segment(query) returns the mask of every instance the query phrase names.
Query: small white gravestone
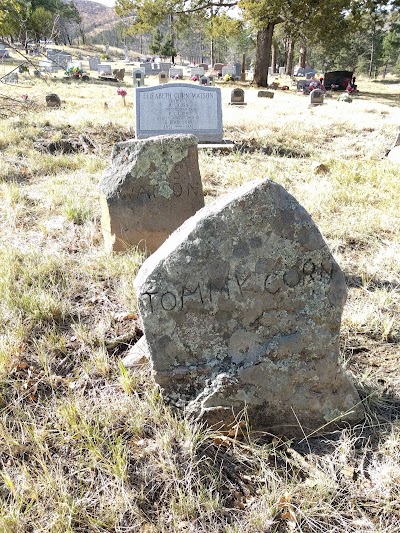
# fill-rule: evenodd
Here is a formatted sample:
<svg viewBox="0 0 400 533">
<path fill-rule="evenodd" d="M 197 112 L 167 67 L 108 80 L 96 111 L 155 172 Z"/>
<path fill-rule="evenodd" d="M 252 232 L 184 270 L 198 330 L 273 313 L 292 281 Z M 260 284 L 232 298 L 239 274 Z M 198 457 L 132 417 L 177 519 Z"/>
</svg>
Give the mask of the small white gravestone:
<svg viewBox="0 0 400 533">
<path fill-rule="evenodd" d="M 200 77 L 204 75 L 204 68 L 202 67 L 194 67 L 190 68 L 190 76 L 191 78 L 195 76 L 199 78 Z"/>
<path fill-rule="evenodd" d="M 227 75 L 232 76 L 230 77 L 236 78 L 236 68 L 233 66 L 224 66 L 222 69 L 222 77 L 224 77 Z"/>
<path fill-rule="evenodd" d="M 145 75 L 153 74 L 152 73 L 152 64 L 149 62 L 145 62 L 143 63 L 139 63 L 139 67 L 140 69 L 144 69 Z"/>
<path fill-rule="evenodd" d="M 278 73 L 280 74 L 278 75 L 284 75 L 285 73 L 285 69 L 286 71 L 285 67 L 279 67 Z"/>
<path fill-rule="evenodd" d="M 158 64 L 158 68 L 162 71 L 168 72 L 171 67 L 172 67 L 172 63 L 168 62 L 159 62 Z"/>
<path fill-rule="evenodd" d="M 136 68 L 132 70 L 132 74 L 133 82 L 134 87 L 140 87 L 144 86 L 144 82 L 145 72 L 144 68 Z"/>
<path fill-rule="evenodd" d="M 183 70 L 182 68 L 172 67 L 169 70 L 169 74 L 170 78 L 177 79 L 183 79 Z"/>
<path fill-rule="evenodd" d="M 221 89 L 214 87 L 209 87 L 191 84 L 179 83 L 135 88 L 136 114 L 136 138 L 141 139 L 158 135 L 187 133 L 195 135 L 199 141 L 210 142 L 221 142 L 223 137 L 221 94 Z"/>
<path fill-rule="evenodd" d="M 98 74 L 100 77 L 103 76 L 111 76 L 112 74 L 112 68 L 110 64 L 106 64 L 100 63 L 98 66 Z"/>
<path fill-rule="evenodd" d="M 70 54 L 67 54 L 62 52 L 58 54 L 54 54 L 52 57 L 52 60 L 63 68 L 67 68 L 67 64 L 71 61 L 72 57 Z"/>
<path fill-rule="evenodd" d="M 77 68 L 81 70 L 82 70 L 82 61 L 78 60 L 72 60 L 74 61 L 69 61 L 67 64 L 67 69 L 72 68 Z"/>
<path fill-rule="evenodd" d="M 311 106 L 322 105 L 324 102 L 324 94 L 322 90 L 320 89 L 315 89 L 310 92 L 310 104 Z"/>
<path fill-rule="evenodd" d="M 100 58 L 96 56 L 94 57 L 89 57 L 88 61 L 89 63 L 89 69 L 92 71 L 98 71 L 98 67 L 101 62 Z"/>
<path fill-rule="evenodd" d="M 39 60 L 38 65 L 41 71 L 47 72 L 51 72 L 53 69 L 53 62 L 49 60 Z"/>
</svg>

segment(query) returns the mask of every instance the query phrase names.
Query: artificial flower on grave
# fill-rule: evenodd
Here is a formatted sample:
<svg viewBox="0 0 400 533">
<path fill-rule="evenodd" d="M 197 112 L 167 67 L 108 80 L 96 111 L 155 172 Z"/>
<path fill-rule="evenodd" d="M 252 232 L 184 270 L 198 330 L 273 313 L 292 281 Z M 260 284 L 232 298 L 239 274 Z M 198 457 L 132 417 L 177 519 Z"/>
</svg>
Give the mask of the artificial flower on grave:
<svg viewBox="0 0 400 533">
<path fill-rule="evenodd" d="M 191 80 L 194 81 L 198 81 L 198 77 L 195 75 L 191 77 Z"/>
<path fill-rule="evenodd" d="M 83 70 L 75 66 L 73 66 L 66 69 L 65 74 L 66 76 L 71 77 L 77 78 L 81 78 L 83 74 Z"/>
<path fill-rule="evenodd" d="M 118 87 L 117 91 L 118 92 L 116 93 L 122 97 L 124 106 L 126 105 L 125 98 L 127 94 L 127 92 L 124 88 Z"/>
</svg>

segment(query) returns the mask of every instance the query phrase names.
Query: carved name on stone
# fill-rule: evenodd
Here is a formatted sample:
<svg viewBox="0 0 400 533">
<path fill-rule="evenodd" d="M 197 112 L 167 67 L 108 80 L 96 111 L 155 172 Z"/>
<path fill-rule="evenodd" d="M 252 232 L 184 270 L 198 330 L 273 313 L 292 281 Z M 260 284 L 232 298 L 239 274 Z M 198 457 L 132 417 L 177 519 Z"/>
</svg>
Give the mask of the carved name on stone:
<svg viewBox="0 0 400 533">
<path fill-rule="evenodd" d="M 110 251 L 120 251 L 133 246 L 153 252 L 159 247 L 172 232 L 204 205 L 203 191 L 198 164 L 197 139 L 192 135 L 161 136 L 143 140 L 134 140 L 118 143 L 114 146 L 111 165 L 105 172 L 101 182 L 102 228 L 106 249 Z"/>
<path fill-rule="evenodd" d="M 143 265 L 135 281 L 146 339 L 150 352 L 155 377 L 168 401 L 213 424 L 229 424 L 246 407 L 252 428 L 291 436 L 331 428 L 335 422 L 358 420 L 362 414 L 356 390 L 338 363 L 338 344 L 341 315 L 346 296 L 346 287 L 343 275 L 308 213 L 279 184 L 266 180 L 248 184 L 205 207 L 184 223 Z"/>
</svg>

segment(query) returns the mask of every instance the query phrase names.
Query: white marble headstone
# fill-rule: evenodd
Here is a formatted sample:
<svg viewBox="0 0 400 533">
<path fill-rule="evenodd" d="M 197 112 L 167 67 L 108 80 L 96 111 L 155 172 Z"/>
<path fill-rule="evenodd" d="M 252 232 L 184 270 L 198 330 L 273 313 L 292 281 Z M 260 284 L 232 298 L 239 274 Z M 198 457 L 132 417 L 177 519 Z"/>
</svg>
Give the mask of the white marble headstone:
<svg viewBox="0 0 400 533">
<path fill-rule="evenodd" d="M 195 135 L 199 141 L 214 142 L 221 142 L 223 135 L 221 97 L 221 92 L 220 88 L 181 83 L 167 85 L 135 88 L 136 110 L 136 138 L 140 139 L 158 135 L 187 133 Z"/>
</svg>

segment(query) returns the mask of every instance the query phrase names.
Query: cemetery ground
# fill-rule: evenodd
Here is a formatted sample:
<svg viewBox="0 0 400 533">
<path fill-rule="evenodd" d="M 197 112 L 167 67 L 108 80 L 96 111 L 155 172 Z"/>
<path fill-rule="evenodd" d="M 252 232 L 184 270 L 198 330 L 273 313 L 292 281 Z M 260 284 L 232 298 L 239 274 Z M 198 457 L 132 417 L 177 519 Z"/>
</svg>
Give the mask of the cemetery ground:
<svg viewBox="0 0 400 533">
<path fill-rule="evenodd" d="M 337 96 L 327 97 L 324 105 L 309 109 L 307 97 L 277 90 L 273 99 L 257 98 L 257 89 L 244 85 L 246 107 L 228 106 L 233 85 L 222 85 L 224 137 L 236 142 L 236 150 L 225 153 L 202 150 L 198 158 L 207 202 L 248 180 L 267 177 L 284 186 L 312 215 L 346 276 L 349 291 L 341 328 L 341 359 L 356 384 L 366 412 L 366 420 L 354 427 L 346 427 L 323 436 L 307 435 L 297 440 L 256 433 L 246 423 L 246 413 L 238 413 L 238 423 L 228 435 L 187 420 L 164 404 L 146 366 L 129 372 L 120 361 L 141 335 L 132 281 L 144 257 L 134 250 L 117 254 L 105 254 L 100 226 L 99 181 L 109 162 L 113 143 L 134 137 L 133 90 L 129 79 L 125 104 L 114 84 L 50 78 L 46 81 L 22 76 L 18 85 L 1 85 L 0 157 L 0 380 L 0 530 L 6 532 L 256 532 L 397 532 L 400 528 L 400 373 L 399 369 L 400 315 L 400 206 L 399 165 L 384 158 L 400 124 L 400 83 L 357 81 L 361 92 L 350 104 L 337 101 Z M 46 109 L 44 95 L 55 92 L 63 101 L 60 109 Z"/>
</svg>

